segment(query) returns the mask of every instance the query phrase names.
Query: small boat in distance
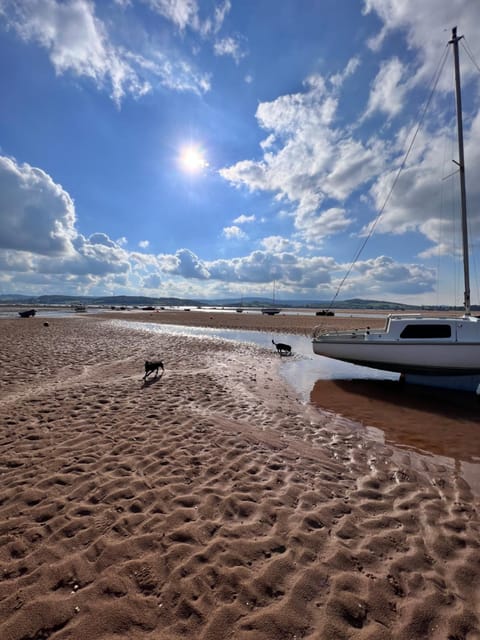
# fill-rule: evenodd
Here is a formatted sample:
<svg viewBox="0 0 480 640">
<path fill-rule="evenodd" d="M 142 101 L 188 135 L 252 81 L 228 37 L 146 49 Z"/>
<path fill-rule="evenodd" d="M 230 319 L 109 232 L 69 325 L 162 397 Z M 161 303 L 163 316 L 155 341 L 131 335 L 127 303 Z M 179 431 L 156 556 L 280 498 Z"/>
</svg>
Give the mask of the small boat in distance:
<svg viewBox="0 0 480 640">
<path fill-rule="evenodd" d="M 72 306 L 75 312 L 86 312 L 87 310 L 87 309 L 86 305 L 82 304 L 77 304 Z"/>
<path fill-rule="evenodd" d="M 272 316 L 280 313 L 281 309 L 276 307 L 275 304 L 275 280 L 273 283 L 272 307 L 266 307 L 261 309 L 261 313 L 264 315 L 270 315 Z"/>
<path fill-rule="evenodd" d="M 261 313 L 265 315 L 272 315 L 272 316 L 280 313 L 281 309 L 272 307 L 268 308 L 263 308 L 261 309 Z"/>
<path fill-rule="evenodd" d="M 466 197 L 462 113 L 458 43 L 460 39 L 455 26 L 449 44 L 453 45 L 454 61 L 459 161 L 453 161 L 459 166 L 464 275 L 464 314 L 460 317 L 428 317 L 420 315 L 389 315 L 384 330 L 361 329 L 352 331 L 323 331 L 320 326 L 314 330 L 312 346 L 315 354 L 377 369 L 401 373 L 405 381 L 424 385 L 480 391 L 480 318 L 471 315 Z"/>
<path fill-rule="evenodd" d="M 330 310 L 327 310 L 323 309 L 325 310 L 320 310 L 316 312 L 316 316 L 334 316 L 334 312 Z"/>
</svg>

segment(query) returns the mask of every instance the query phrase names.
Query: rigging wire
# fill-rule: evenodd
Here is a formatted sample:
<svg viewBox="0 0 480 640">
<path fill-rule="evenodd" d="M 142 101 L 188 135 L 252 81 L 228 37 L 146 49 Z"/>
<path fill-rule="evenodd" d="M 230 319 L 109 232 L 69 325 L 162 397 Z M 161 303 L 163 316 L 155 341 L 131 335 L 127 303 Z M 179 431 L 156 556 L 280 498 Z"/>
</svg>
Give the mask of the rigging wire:
<svg viewBox="0 0 480 640">
<path fill-rule="evenodd" d="M 463 49 L 467 55 L 470 59 L 472 63 L 480 73 L 480 67 L 476 61 L 472 52 L 470 46 L 466 40 L 466 36 L 463 36 L 463 41 L 461 41 L 461 45 Z"/>
<path fill-rule="evenodd" d="M 432 87 L 428 98 L 421 113 L 419 121 L 411 141 L 393 181 L 392 185 L 367 235 L 355 255 L 346 273 L 340 283 L 329 305 L 328 310 L 331 309 L 343 286 L 373 233 L 389 201 L 393 191 L 405 166 L 407 160 L 410 154 L 434 94 L 437 85 L 448 55 L 448 43 L 442 57 L 441 57 L 433 78 Z"/>
</svg>

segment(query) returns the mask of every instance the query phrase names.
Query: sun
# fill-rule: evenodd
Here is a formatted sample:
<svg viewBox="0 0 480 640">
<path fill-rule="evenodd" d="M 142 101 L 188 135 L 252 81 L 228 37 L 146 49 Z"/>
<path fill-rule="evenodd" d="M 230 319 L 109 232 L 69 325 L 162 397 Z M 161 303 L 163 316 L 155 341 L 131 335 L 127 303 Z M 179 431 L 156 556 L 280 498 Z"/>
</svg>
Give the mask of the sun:
<svg viewBox="0 0 480 640">
<path fill-rule="evenodd" d="M 208 163 L 202 150 L 198 147 L 193 146 L 189 146 L 182 149 L 179 156 L 179 162 L 182 169 L 189 173 L 197 173 L 208 166 Z"/>
</svg>

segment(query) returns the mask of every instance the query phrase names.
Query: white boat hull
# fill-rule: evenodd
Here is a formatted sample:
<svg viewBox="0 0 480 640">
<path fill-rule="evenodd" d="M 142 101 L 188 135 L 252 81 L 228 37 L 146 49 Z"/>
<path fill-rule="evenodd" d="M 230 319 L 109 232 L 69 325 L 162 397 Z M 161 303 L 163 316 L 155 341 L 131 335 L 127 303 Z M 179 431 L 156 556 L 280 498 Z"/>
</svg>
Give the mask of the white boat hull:
<svg viewBox="0 0 480 640">
<path fill-rule="evenodd" d="M 313 341 L 313 350 L 315 354 L 355 364 L 383 370 L 423 375 L 436 375 L 447 376 L 480 374 L 480 343 L 421 344 L 417 343 L 375 342 L 353 340 L 349 342 L 345 341 L 323 340 L 319 339 Z"/>
</svg>

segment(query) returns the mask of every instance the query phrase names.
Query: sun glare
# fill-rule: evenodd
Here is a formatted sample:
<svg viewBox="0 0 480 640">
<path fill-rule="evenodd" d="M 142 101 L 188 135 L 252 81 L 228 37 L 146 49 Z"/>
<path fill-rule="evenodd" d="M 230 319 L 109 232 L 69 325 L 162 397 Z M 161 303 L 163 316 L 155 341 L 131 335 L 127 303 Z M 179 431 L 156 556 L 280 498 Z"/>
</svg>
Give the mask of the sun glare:
<svg viewBox="0 0 480 640">
<path fill-rule="evenodd" d="M 182 149 L 180 153 L 180 165 L 183 170 L 190 173 L 197 173 L 209 166 L 202 150 L 197 147 L 190 146 Z"/>
</svg>

